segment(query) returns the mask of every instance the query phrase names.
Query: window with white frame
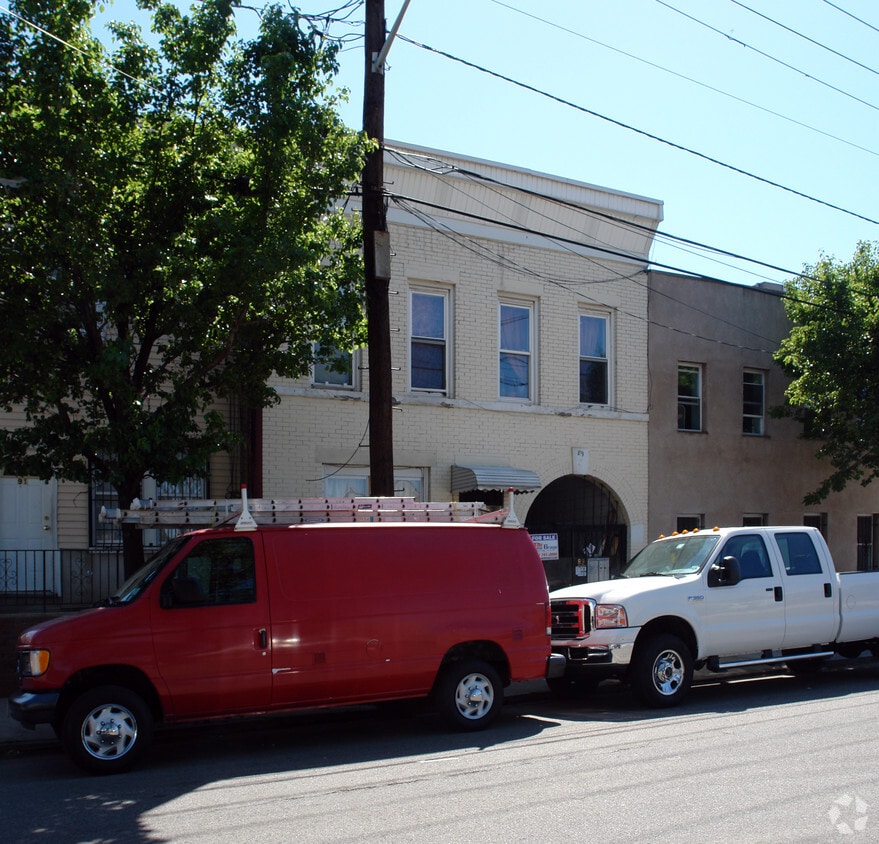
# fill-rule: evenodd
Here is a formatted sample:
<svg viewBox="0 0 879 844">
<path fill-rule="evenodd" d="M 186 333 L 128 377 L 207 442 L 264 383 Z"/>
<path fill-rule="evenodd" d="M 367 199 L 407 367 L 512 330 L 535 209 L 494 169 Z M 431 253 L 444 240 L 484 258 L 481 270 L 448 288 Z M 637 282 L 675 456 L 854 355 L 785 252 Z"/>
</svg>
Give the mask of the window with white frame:
<svg viewBox="0 0 879 844">
<path fill-rule="evenodd" d="M 501 398 L 508 398 L 530 400 L 532 396 L 533 364 L 533 306 L 529 304 L 501 302 L 499 310 L 499 394 Z"/>
<path fill-rule="evenodd" d="M 765 372 L 745 369 L 743 373 L 743 419 L 742 430 L 743 434 L 762 436 L 764 432 L 765 400 Z"/>
<path fill-rule="evenodd" d="M 344 498 L 369 496 L 370 471 L 368 467 L 324 465 L 323 495 L 327 498 Z M 417 501 L 423 501 L 426 484 L 426 470 L 418 467 L 395 467 L 394 472 L 394 497 L 410 497 Z"/>
<path fill-rule="evenodd" d="M 315 343 L 314 350 L 315 361 L 312 371 L 312 384 L 319 387 L 333 387 L 343 389 L 357 389 L 356 371 L 357 353 L 341 350 L 331 349 L 324 349 Z"/>
<path fill-rule="evenodd" d="M 609 344 L 609 315 L 588 313 L 579 315 L 579 399 L 580 403 L 604 405 L 609 404 L 610 388 Z"/>
<path fill-rule="evenodd" d="M 449 363 L 448 346 L 449 324 L 449 294 L 445 291 L 412 290 L 411 298 L 410 382 L 412 390 L 448 394 L 448 375 Z"/>
<path fill-rule="evenodd" d="M 679 364 L 678 369 L 678 431 L 702 431 L 702 405 L 703 371 L 701 365 L 695 364 Z"/>
</svg>

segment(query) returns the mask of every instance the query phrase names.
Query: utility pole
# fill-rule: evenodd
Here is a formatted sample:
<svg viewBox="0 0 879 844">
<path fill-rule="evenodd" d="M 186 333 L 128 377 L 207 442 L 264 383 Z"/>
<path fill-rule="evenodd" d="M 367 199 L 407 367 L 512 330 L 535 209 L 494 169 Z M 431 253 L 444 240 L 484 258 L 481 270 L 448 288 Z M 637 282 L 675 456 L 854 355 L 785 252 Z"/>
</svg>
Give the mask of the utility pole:
<svg viewBox="0 0 879 844">
<path fill-rule="evenodd" d="M 362 203 L 363 249 L 368 330 L 369 435 L 371 494 L 375 496 L 392 496 L 394 492 L 394 477 L 389 294 L 390 268 L 390 246 L 385 204 L 383 159 L 385 78 L 384 64 L 386 32 L 384 0 L 366 0 L 365 41 L 365 75 L 363 113 L 363 126 L 365 134 L 377 143 L 377 148 L 367 157 L 362 174 Z"/>
</svg>

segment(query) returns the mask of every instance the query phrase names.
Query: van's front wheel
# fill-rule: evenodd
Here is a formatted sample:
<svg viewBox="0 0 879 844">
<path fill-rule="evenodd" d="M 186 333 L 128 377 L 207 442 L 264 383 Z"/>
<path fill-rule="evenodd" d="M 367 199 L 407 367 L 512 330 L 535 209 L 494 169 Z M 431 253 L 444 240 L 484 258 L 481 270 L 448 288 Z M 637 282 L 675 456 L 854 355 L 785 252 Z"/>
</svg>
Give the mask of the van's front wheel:
<svg viewBox="0 0 879 844">
<path fill-rule="evenodd" d="M 66 750 L 75 763 L 88 772 L 99 774 L 119 773 L 131 767 L 140 757 L 151 739 L 153 723 L 152 713 L 141 697 L 127 688 L 116 686 L 103 686 L 86 691 L 72 702 L 65 716 L 61 729 L 61 738 Z"/>
<path fill-rule="evenodd" d="M 503 689 L 500 675 L 490 664 L 477 660 L 454 663 L 444 668 L 435 689 L 435 701 L 437 710 L 447 723 L 457 729 L 470 731 L 485 728 L 498 716 L 503 704 Z"/>
</svg>

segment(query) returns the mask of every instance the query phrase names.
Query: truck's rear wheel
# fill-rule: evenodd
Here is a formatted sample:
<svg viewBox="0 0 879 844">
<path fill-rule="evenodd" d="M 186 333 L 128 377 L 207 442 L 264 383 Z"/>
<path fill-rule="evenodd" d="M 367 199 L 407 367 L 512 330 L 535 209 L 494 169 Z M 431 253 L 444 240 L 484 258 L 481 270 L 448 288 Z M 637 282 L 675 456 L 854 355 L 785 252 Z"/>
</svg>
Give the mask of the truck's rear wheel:
<svg viewBox="0 0 879 844">
<path fill-rule="evenodd" d="M 86 691 L 72 702 L 65 716 L 61 730 L 61 738 L 66 750 L 75 763 L 90 773 L 105 774 L 123 772 L 137 762 L 149 743 L 152 735 L 153 719 L 149 708 L 140 696 L 128 689 L 116 686 L 103 686 Z"/>
<path fill-rule="evenodd" d="M 692 682 L 693 668 L 693 659 L 689 649 L 681 639 L 671 634 L 663 634 L 652 637 L 638 646 L 630 669 L 629 680 L 637 694 L 648 706 L 660 708 L 675 706 L 681 702 L 688 692 Z"/>
<path fill-rule="evenodd" d="M 485 728 L 498 716 L 503 704 L 503 688 L 500 675 L 490 664 L 479 660 L 453 663 L 444 668 L 435 688 L 435 704 L 437 710 L 444 720 L 456 729 L 472 731 Z"/>
</svg>

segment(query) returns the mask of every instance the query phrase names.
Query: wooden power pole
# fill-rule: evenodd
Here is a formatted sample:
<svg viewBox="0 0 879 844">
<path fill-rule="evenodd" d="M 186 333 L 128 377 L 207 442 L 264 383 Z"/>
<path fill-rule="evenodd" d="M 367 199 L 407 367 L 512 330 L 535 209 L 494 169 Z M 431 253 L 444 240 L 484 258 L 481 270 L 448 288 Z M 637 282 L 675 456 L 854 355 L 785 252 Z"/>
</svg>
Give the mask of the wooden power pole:
<svg viewBox="0 0 879 844">
<path fill-rule="evenodd" d="M 384 0 L 366 0 L 365 41 L 365 75 L 363 113 L 363 128 L 367 136 L 377 143 L 377 148 L 368 155 L 362 174 L 362 203 L 363 249 L 368 330 L 369 435 L 371 494 L 375 496 L 392 496 L 394 492 L 394 477 L 389 294 L 390 268 L 390 247 L 385 205 L 383 160 L 385 83 L 383 53 L 386 36 Z"/>
</svg>

